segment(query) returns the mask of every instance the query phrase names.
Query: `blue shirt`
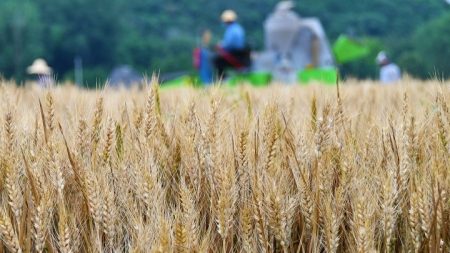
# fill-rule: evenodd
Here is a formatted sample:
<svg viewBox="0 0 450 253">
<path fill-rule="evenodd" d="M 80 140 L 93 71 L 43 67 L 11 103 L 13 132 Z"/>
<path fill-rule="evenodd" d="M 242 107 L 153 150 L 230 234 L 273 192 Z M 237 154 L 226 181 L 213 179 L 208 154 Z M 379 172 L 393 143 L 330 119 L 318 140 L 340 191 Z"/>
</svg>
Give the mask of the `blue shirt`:
<svg viewBox="0 0 450 253">
<path fill-rule="evenodd" d="M 199 69 L 199 74 L 201 82 L 206 85 L 211 84 L 213 80 L 213 72 L 210 60 L 210 52 L 208 48 L 202 47 L 200 57 L 201 57 Z"/>
<path fill-rule="evenodd" d="M 241 25 L 235 22 L 233 22 L 226 25 L 225 32 L 223 40 L 220 45 L 221 45 L 221 47 L 227 51 L 244 49 L 245 43 L 245 32 Z"/>
</svg>

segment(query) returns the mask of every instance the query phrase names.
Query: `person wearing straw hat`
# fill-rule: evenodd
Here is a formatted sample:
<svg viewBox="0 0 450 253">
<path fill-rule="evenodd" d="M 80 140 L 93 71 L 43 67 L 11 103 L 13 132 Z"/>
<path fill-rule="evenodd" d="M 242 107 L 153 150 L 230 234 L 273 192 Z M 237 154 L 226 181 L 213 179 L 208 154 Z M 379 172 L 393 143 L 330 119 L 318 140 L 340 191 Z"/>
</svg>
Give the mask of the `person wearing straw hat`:
<svg viewBox="0 0 450 253">
<path fill-rule="evenodd" d="M 40 85 L 44 87 L 49 86 L 53 86 L 53 79 L 51 76 L 52 72 L 52 68 L 47 65 L 46 61 L 40 58 L 39 58 L 35 60 L 34 60 L 33 64 L 26 69 L 28 74 L 33 74 L 38 76 L 38 81 Z"/>
<path fill-rule="evenodd" d="M 377 62 L 380 66 L 380 82 L 384 84 L 389 84 L 397 81 L 401 79 L 401 73 L 400 68 L 396 64 L 391 62 L 386 52 L 382 51 L 377 55 L 376 60 Z"/>
<path fill-rule="evenodd" d="M 217 54 L 213 57 L 212 61 L 219 77 L 223 78 L 226 67 L 233 67 L 238 70 L 250 65 L 250 51 L 246 44 L 245 36 L 245 32 L 243 28 L 237 21 L 238 15 L 232 10 L 225 10 L 221 16 L 221 20 L 225 30 L 224 36 L 222 41 L 218 44 L 216 48 Z"/>
</svg>

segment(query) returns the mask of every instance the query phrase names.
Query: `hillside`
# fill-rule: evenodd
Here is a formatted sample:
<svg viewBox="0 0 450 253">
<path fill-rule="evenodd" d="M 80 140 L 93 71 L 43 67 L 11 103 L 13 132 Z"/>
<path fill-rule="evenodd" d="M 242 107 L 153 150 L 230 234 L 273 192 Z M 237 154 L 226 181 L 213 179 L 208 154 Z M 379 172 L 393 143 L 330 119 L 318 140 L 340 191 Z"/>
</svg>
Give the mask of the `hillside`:
<svg viewBox="0 0 450 253">
<path fill-rule="evenodd" d="M 219 40 L 223 32 L 218 18 L 224 9 L 235 9 L 255 49 L 261 49 L 263 37 L 262 23 L 278 1 L 272 0 L 230 0 L 225 2 L 201 0 L 190 1 L 184 0 L 154 0 L 146 1 L 104 0 L 90 1 L 86 0 L 70 1 L 46 0 L 1 0 L 0 6 L 0 72 L 7 78 L 15 78 L 20 81 L 26 77 L 24 70 L 37 57 L 44 57 L 54 69 L 58 79 L 73 79 L 73 61 L 76 56 L 82 56 L 86 81 L 93 85 L 98 76 L 102 82 L 113 67 L 120 64 L 129 64 L 140 72 L 150 74 L 155 70 L 166 72 L 191 69 L 191 52 L 198 40 L 198 35 L 203 28 L 210 28 L 213 32 L 215 41 Z M 322 1 L 302 0 L 296 2 L 295 10 L 302 16 L 316 16 L 320 18 L 331 42 L 335 40 L 339 34 L 344 33 L 357 37 L 374 49 L 371 56 L 356 63 L 341 66 L 342 73 L 362 78 L 375 77 L 376 71 L 372 57 L 379 49 L 387 49 L 403 69 L 419 77 L 428 77 L 433 70 L 445 71 L 450 69 L 450 65 L 446 59 L 450 58 L 450 52 L 445 46 L 450 39 L 450 32 L 445 31 L 450 7 L 443 1 L 417 0 L 412 1 L 398 0 L 394 2 L 387 0 L 370 1 L 366 0 L 358 1 L 344 0 L 340 1 L 326 0 Z M 433 48 L 436 44 L 442 43 L 442 48 Z"/>
</svg>

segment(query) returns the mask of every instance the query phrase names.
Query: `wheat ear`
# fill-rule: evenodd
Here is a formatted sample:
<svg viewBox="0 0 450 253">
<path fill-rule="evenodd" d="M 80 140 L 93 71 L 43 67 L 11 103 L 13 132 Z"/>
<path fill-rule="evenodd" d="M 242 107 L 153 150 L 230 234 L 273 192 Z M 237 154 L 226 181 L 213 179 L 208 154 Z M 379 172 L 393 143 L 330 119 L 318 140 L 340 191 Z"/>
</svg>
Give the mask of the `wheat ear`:
<svg viewBox="0 0 450 253">
<path fill-rule="evenodd" d="M 254 225 L 253 212 L 252 208 L 248 205 L 247 205 L 241 209 L 240 216 L 240 228 L 242 240 L 242 245 L 243 249 L 246 253 L 250 253 L 253 252 L 253 247 L 252 245 L 254 244 L 253 239 L 253 229 Z"/>
<path fill-rule="evenodd" d="M 421 246 L 421 235 L 419 218 L 420 218 L 418 210 L 418 196 L 416 192 L 411 193 L 410 202 L 410 206 L 408 214 L 408 220 L 410 231 L 411 244 L 412 252 L 419 252 L 419 250 Z"/>
<path fill-rule="evenodd" d="M 221 185 L 216 186 L 220 189 L 219 198 L 215 209 L 217 214 L 216 216 L 217 222 L 218 232 L 222 238 L 223 252 L 227 252 L 226 249 L 226 242 L 229 236 L 230 231 L 232 227 L 236 210 L 237 193 L 234 174 L 234 170 L 228 167 L 222 169 L 222 177 Z"/>
<path fill-rule="evenodd" d="M 18 236 L 14 230 L 13 226 L 10 219 L 2 209 L 0 212 L 0 231 L 2 235 L 2 238 L 4 242 L 10 251 L 14 253 L 21 253 L 22 251 L 21 247 L 19 244 Z"/>
<path fill-rule="evenodd" d="M 68 216 L 64 201 L 61 201 L 57 204 L 59 204 L 59 210 L 58 215 L 59 219 L 58 224 L 58 245 L 61 253 L 71 253 L 73 252 L 71 248 L 71 237 L 70 228 L 68 222 Z"/>
<path fill-rule="evenodd" d="M 175 223 L 175 249 L 174 253 L 182 253 L 186 252 L 187 246 L 187 230 L 185 224 L 184 219 L 182 215 L 178 214 Z"/>
<path fill-rule="evenodd" d="M 170 237 L 170 230 L 168 226 L 167 221 L 163 218 L 162 217 L 159 233 L 159 246 L 156 252 L 161 253 L 170 252 L 170 246 L 171 242 Z"/>
<path fill-rule="evenodd" d="M 191 192 L 188 188 L 186 184 L 184 179 L 182 177 L 181 181 L 180 192 L 180 198 L 182 209 L 183 216 L 186 223 L 187 234 L 188 240 L 187 246 L 190 251 L 198 251 L 198 244 L 200 240 L 199 235 L 198 218 L 198 214 L 194 200 Z"/>
<path fill-rule="evenodd" d="M 115 200 L 114 190 L 112 188 L 109 184 L 105 184 L 104 195 L 105 202 L 104 200 L 102 211 L 103 210 L 102 216 L 103 226 L 103 231 L 106 236 L 107 245 L 110 250 L 114 250 L 115 245 L 116 231 L 117 231 L 116 226 L 117 214 Z"/>
<path fill-rule="evenodd" d="M 395 188 L 395 184 L 389 177 L 386 179 L 384 179 L 382 186 L 383 190 L 382 191 L 382 201 L 381 205 L 382 217 L 382 221 L 384 236 L 385 246 L 388 250 L 390 248 L 396 223 L 398 209 L 397 211 L 396 201 L 398 193 Z"/>
<path fill-rule="evenodd" d="M 109 116 L 108 115 L 107 120 L 106 135 L 105 137 L 103 149 L 102 158 L 103 165 L 107 165 L 109 162 L 111 154 L 113 141 L 114 137 L 115 129 L 115 125 L 111 117 Z"/>
<path fill-rule="evenodd" d="M 354 220 L 353 219 L 354 225 L 354 230 L 356 241 L 357 252 L 361 253 L 368 252 L 372 249 L 373 244 L 372 240 L 372 233 L 370 225 L 369 216 L 368 211 L 366 206 L 367 204 L 362 200 L 358 200 L 355 207 Z"/>
<path fill-rule="evenodd" d="M 94 112 L 94 120 L 91 132 L 91 138 L 93 145 L 93 150 L 94 152 L 97 147 L 97 145 L 100 139 L 101 125 L 101 123 L 103 115 L 103 109 L 104 111 L 103 104 L 103 97 L 99 97 L 97 100 Z"/>
<path fill-rule="evenodd" d="M 55 127 L 54 104 L 53 96 L 51 94 L 50 90 L 48 90 L 46 96 L 46 102 L 48 110 L 47 119 L 46 121 L 48 125 L 49 134 L 52 135 L 53 132 Z"/>
</svg>

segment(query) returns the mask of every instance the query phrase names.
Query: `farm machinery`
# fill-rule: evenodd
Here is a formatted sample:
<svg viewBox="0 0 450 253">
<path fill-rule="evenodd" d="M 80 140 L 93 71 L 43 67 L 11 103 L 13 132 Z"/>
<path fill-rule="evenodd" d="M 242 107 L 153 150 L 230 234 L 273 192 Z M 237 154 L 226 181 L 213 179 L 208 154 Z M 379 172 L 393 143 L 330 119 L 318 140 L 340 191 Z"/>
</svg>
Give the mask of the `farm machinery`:
<svg viewBox="0 0 450 253">
<path fill-rule="evenodd" d="M 292 10 L 293 5 L 292 1 L 283 1 L 278 3 L 273 11 L 264 22 L 264 52 L 251 52 L 251 66 L 243 70 L 234 71 L 231 76 L 225 83 L 232 85 L 245 82 L 257 86 L 264 86 L 272 82 L 278 82 L 286 84 L 307 83 L 314 81 L 333 85 L 338 77 L 338 65 L 363 57 L 368 53 L 368 49 L 357 42 L 344 35 L 340 36 L 331 48 L 320 20 L 316 17 L 301 17 Z M 185 85 L 199 82 L 199 80 L 188 76 L 183 76 L 166 82 L 162 84 L 169 86 Z"/>
</svg>

